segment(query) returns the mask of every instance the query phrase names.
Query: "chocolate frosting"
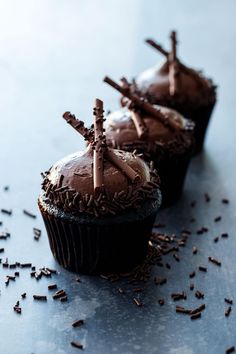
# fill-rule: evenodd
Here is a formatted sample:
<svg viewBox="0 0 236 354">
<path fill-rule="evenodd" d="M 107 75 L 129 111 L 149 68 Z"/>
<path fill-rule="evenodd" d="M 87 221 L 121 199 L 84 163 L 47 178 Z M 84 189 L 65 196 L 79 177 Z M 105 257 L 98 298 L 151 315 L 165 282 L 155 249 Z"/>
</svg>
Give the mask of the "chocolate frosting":
<svg viewBox="0 0 236 354">
<path fill-rule="evenodd" d="M 154 170 L 150 170 L 145 162 L 133 154 L 127 152 L 116 150 L 112 151 L 136 172 L 141 177 L 133 184 L 124 173 L 104 157 L 103 173 L 104 177 L 104 192 L 97 195 L 94 194 L 93 175 L 93 150 L 90 144 L 84 152 L 77 152 L 62 159 L 52 166 L 45 176 L 42 186 L 48 200 L 58 207 L 75 214 L 83 212 L 97 215 L 115 214 L 128 208 L 138 208 L 148 198 L 155 199 L 154 195 L 159 186 L 159 178 Z"/>
<path fill-rule="evenodd" d="M 150 102 L 155 104 L 157 103 L 167 105 L 174 107 L 178 104 L 185 105 L 191 108 L 193 105 L 204 106 L 215 102 L 216 98 L 216 87 L 211 80 L 204 77 L 200 71 L 196 71 L 187 67 L 178 61 L 178 74 L 177 78 L 178 82 L 178 90 L 174 95 L 170 95 L 169 68 L 169 63 L 167 59 L 161 67 L 155 66 L 146 70 L 138 76 L 131 87 L 132 92 L 133 92 L 147 98 Z"/>
<path fill-rule="evenodd" d="M 155 107 L 170 120 L 175 120 L 181 129 L 174 130 L 156 119 L 143 113 L 141 115 L 143 121 L 147 127 L 148 133 L 145 139 L 140 139 L 132 119 L 131 116 L 131 111 L 126 108 L 121 109 L 111 113 L 107 116 L 106 125 L 106 136 L 107 142 L 111 144 L 113 147 L 131 151 L 138 149 L 138 152 L 145 153 L 155 152 L 160 149 L 166 153 L 177 154 L 182 154 L 186 149 L 186 151 L 192 148 L 193 144 L 193 136 L 192 136 L 194 125 L 192 122 L 184 118 L 184 117 L 174 110 L 156 105 Z"/>
</svg>

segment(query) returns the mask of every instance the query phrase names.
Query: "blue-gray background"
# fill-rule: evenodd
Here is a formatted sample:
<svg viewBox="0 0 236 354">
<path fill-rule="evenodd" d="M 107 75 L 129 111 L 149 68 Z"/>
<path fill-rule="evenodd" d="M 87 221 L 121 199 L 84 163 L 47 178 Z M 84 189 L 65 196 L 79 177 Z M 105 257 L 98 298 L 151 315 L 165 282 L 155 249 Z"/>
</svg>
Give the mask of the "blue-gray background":
<svg viewBox="0 0 236 354">
<path fill-rule="evenodd" d="M 69 302 L 64 304 L 53 302 L 50 296 L 47 303 L 33 303 L 32 294 L 48 294 L 47 284 L 53 280 L 42 279 L 39 283 L 30 278 L 28 270 L 21 271 L 20 278 L 5 288 L 4 277 L 13 271 L 0 268 L 0 354 L 56 354 L 75 353 L 79 350 L 70 347 L 70 341 L 78 339 L 84 344 L 86 353 L 145 353 L 193 354 L 198 353 L 224 353 L 225 348 L 236 343 L 235 325 L 236 315 L 235 309 L 229 318 L 224 317 L 224 296 L 236 297 L 235 278 L 236 274 L 235 259 L 235 208 L 236 204 L 235 185 L 236 176 L 235 165 L 235 138 L 236 26 L 235 22 L 236 4 L 234 0 L 219 0 L 197 1 L 189 0 L 173 1 L 145 0 L 95 1 L 38 0 L 6 1 L 0 2 L 0 94 L 0 207 L 13 208 L 13 217 L 0 215 L 3 225 L 0 230 L 10 229 L 11 237 L 8 241 L 0 241 L 10 262 L 25 261 L 32 262 L 38 267 L 46 265 L 56 268 L 62 273 L 54 280 L 69 292 Z M 103 83 L 102 79 L 105 73 L 116 79 L 124 75 L 131 77 L 162 60 L 159 54 L 144 44 L 143 38 L 154 37 L 168 48 L 168 37 L 170 29 L 177 29 L 180 43 L 178 48 L 180 57 L 186 63 L 202 70 L 219 84 L 219 100 L 211 122 L 204 153 L 192 161 L 183 197 L 176 206 L 159 214 L 158 220 L 169 224 L 165 231 L 178 233 L 182 227 L 191 227 L 193 231 L 204 225 L 210 227 L 210 232 L 203 236 L 192 235 L 188 247 L 180 251 L 181 263 L 173 261 L 171 255 L 167 257 L 173 265 L 171 271 L 158 268 L 153 273 L 169 278 L 167 284 L 162 287 L 155 287 L 152 281 L 145 285 L 144 292 L 139 295 L 145 305 L 141 310 L 132 304 L 132 287 L 128 287 L 125 296 L 117 295 L 116 286 L 98 278 L 82 277 L 82 284 L 75 283 L 75 275 L 62 270 L 54 261 L 49 249 L 46 233 L 39 214 L 35 222 L 22 214 L 23 207 L 38 213 L 36 201 L 40 188 L 40 172 L 49 168 L 56 160 L 82 147 L 82 139 L 60 117 L 65 110 L 72 111 L 89 124 L 92 120 L 92 107 L 95 96 L 104 99 L 107 110 L 118 107 L 118 94 Z M 192 323 L 187 317 L 175 314 L 175 306 L 170 297 L 170 292 L 186 290 L 188 294 L 187 307 L 196 306 L 201 302 L 188 292 L 189 283 L 188 274 L 200 264 L 207 264 L 209 269 L 207 274 L 198 274 L 195 283 L 198 289 L 204 291 L 207 308 L 201 320 Z M 22 316 L 15 314 L 12 308 L 24 290 L 28 296 L 22 303 Z M 43 227 L 43 233 L 39 242 L 33 241 L 32 226 Z M 222 260 L 222 267 L 218 269 L 206 261 L 209 254 Z M 86 325 L 80 329 L 71 329 L 71 322 L 79 318 L 86 318 Z M 223 232 L 229 232 L 230 238 L 214 244 L 212 239 Z M 194 244 L 200 249 L 196 257 L 191 257 L 191 248 Z M 207 191 L 212 197 L 212 201 L 206 205 L 203 195 Z M 197 207 L 192 211 L 188 205 L 193 198 L 197 200 Z M 231 201 L 229 206 L 222 205 L 221 198 L 227 196 Z M 223 215 L 223 220 L 217 225 L 213 220 L 216 215 Z M 166 298 L 166 306 L 160 307 L 157 301 L 161 297 Z M 189 219 L 196 216 L 197 222 L 189 226 Z M 11 185 L 8 193 L 2 190 L 3 185 Z"/>
</svg>

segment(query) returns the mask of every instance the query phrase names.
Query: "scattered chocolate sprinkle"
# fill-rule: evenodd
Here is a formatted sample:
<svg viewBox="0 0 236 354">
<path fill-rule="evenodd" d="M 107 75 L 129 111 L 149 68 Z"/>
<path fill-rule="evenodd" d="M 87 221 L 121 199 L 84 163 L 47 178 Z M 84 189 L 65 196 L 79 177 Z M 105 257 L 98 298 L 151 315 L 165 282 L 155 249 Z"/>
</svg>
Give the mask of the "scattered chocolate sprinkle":
<svg viewBox="0 0 236 354">
<path fill-rule="evenodd" d="M 189 278 L 191 278 L 195 277 L 196 274 L 194 270 L 193 273 L 192 271 L 189 275 Z"/>
<path fill-rule="evenodd" d="M 181 293 L 172 293 L 171 296 L 174 301 L 185 300 L 187 299 L 187 296 L 185 292 L 184 291 Z"/>
<path fill-rule="evenodd" d="M 35 300 L 42 301 L 47 301 L 47 296 L 41 295 L 33 295 L 33 299 Z"/>
<path fill-rule="evenodd" d="M 12 215 L 12 210 L 2 209 L 1 208 L 1 212 L 10 216 Z"/>
<path fill-rule="evenodd" d="M 205 304 L 203 304 L 201 305 L 195 309 L 191 310 L 190 313 L 192 315 L 203 311 L 203 309 L 204 311 L 206 307 Z"/>
<path fill-rule="evenodd" d="M 191 311 L 187 309 L 185 309 L 185 308 L 180 306 L 176 306 L 176 313 L 190 314 Z"/>
<path fill-rule="evenodd" d="M 229 200 L 225 198 L 223 198 L 222 201 L 223 204 L 229 204 Z"/>
<path fill-rule="evenodd" d="M 36 215 L 24 209 L 23 212 L 24 214 L 30 217 L 35 219 L 36 217 Z"/>
<path fill-rule="evenodd" d="M 195 207 L 196 205 L 196 201 L 195 200 L 191 202 L 190 205 L 191 207 Z"/>
<path fill-rule="evenodd" d="M 25 299 L 26 297 L 26 292 L 25 292 L 21 294 L 22 299 Z"/>
<path fill-rule="evenodd" d="M 19 266 L 21 266 L 21 268 L 31 268 L 32 264 L 30 263 L 23 263 Z"/>
<path fill-rule="evenodd" d="M 6 191 L 8 191 L 10 187 L 7 185 L 8 186 L 4 186 L 3 190 Z"/>
<path fill-rule="evenodd" d="M 163 285 L 167 283 L 167 278 L 155 277 L 154 278 L 154 283 L 157 285 Z"/>
<path fill-rule="evenodd" d="M 12 263 L 14 264 L 10 264 L 9 267 L 11 269 L 15 269 L 16 267 L 16 263 Z"/>
<path fill-rule="evenodd" d="M 223 238 L 228 238 L 229 234 L 228 236 L 228 233 L 222 233 L 221 236 Z"/>
<path fill-rule="evenodd" d="M 72 345 L 74 347 L 82 350 L 83 349 L 83 345 L 78 341 L 71 341 L 70 345 L 71 343 L 71 347 Z"/>
<path fill-rule="evenodd" d="M 81 280 L 78 276 L 75 280 L 77 282 L 81 282 Z"/>
<path fill-rule="evenodd" d="M 204 293 L 198 290 L 195 292 L 195 297 L 198 299 L 203 299 L 204 297 Z"/>
<path fill-rule="evenodd" d="M 225 317 L 229 317 L 230 314 L 232 310 L 232 308 L 233 307 L 229 306 L 228 307 L 225 311 Z"/>
<path fill-rule="evenodd" d="M 171 269 L 171 267 L 169 263 L 166 263 L 166 267 L 167 269 Z"/>
<path fill-rule="evenodd" d="M 194 284 L 192 282 L 190 285 L 190 290 L 193 291 L 194 289 Z"/>
<path fill-rule="evenodd" d="M 209 256 L 208 259 L 209 261 L 218 266 L 221 266 L 221 262 L 214 258 Z"/>
<path fill-rule="evenodd" d="M 78 320 L 72 323 L 72 326 L 75 327 L 79 327 L 85 324 L 83 323 L 86 322 L 82 319 L 79 319 L 81 320 Z"/>
<path fill-rule="evenodd" d="M 17 277 L 19 277 L 20 274 L 19 271 L 18 271 L 13 274 Z"/>
<path fill-rule="evenodd" d="M 174 253 L 173 256 L 173 257 L 178 263 L 180 260 L 180 258 L 178 254 Z"/>
<path fill-rule="evenodd" d="M 62 297 L 66 296 L 66 292 L 62 289 L 58 291 L 52 296 L 53 298 L 54 299 L 58 299 Z"/>
<path fill-rule="evenodd" d="M 52 284 L 48 285 L 48 290 L 58 289 L 57 288 L 57 284 Z"/>
<path fill-rule="evenodd" d="M 133 301 L 136 306 L 141 307 L 143 306 L 142 302 L 138 299 L 137 298 L 133 298 Z"/>
<path fill-rule="evenodd" d="M 225 351 L 226 354 L 230 354 L 234 352 L 235 352 L 235 346 L 230 346 L 232 347 L 227 348 Z"/>
<path fill-rule="evenodd" d="M 204 193 L 205 200 L 206 202 L 210 202 L 211 199 L 208 193 Z"/>
<path fill-rule="evenodd" d="M 160 306 L 163 306 L 165 304 L 165 300 L 163 299 L 159 299 L 158 302 Z"/>
<path fill-rule="evenodd" d="M 194 255 L 197 254 L 198 250 L 196 246 L 194 246 L 192 250 L 192 252 Z"/>
<path fill-rule="evenodd" d="M 68 300 L 67 296 L 64 296 L 60 298 L 60 301 L 63 302 L 67 302 Z"/>
<path fill-rule="evenodd" d="M 191 320 L 195 320 L 201 318 L 201 312 L 199 312 L 190 316 Z"/>
<path fill-rule="evenodd" d="M 203 266 L 200 266 L 198 267 L 199 271 L 203 272 L 207 272 L 207 267 Z"/>
<path fill-rule="evenodd" d="M 220 216 L 217 217 L 213 220 L 216 222 L 218 222 L 223 218 Z"/>
<path fill-rule="evenodd" d="M 233 305 L 233 300 L 228 298 L 224 298 L 224 301 L 230 305 Z"/>
<path fill-rule="evenodd" d="M 121 294 L 124 294 L 125 293 L 123 289 L 124 288 L 118 288 L 118 292 Z"/>
<path fill-rule="evenodd" d="M 181 232 L 182 234 L 186 234 L 191 235 L 192 232 L 190 230 L 186 229 L 182 229 Z"/>
<path fill-rule="evenodd" d="M 3 253 L 4 252 L 4 248 L 0 248 L 0 253 Z"/>
<path fill-rule="evenodd" d="M 219 241 L 219 237 L 215 237 L 214 240 L 215 244 L 216 243 Z"/>
</svg>

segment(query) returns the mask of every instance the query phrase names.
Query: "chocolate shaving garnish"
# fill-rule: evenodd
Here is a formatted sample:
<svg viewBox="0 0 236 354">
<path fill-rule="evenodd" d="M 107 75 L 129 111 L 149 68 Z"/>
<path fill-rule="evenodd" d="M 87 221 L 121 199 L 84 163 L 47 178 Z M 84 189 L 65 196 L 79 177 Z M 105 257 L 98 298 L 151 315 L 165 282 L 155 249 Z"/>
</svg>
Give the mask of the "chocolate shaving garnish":
<svg viewBox="0 0 236 354">
<path fill-rule="evenodd" d="M 134 184 L 136 182 L 141 179 L 140 178 L 139 174 L 133 170 L 130 166 L 117 156 L 112 149 L 108 148 L 106 151 L 106 156 L 109 160 L 111 162 L 123 172 Z"/>
<path fill-rule="evenodd" d="M 24 209 L 23 212 L 24 214 L 30 217 L 35 219 L 36 217 L 36 215 Z"/>
<path fill-rule="evenodd" d="M 92 142 L 94 138 L 93 132 L 85 127 L 84 126 L 84 122 L 80 120 L 76 119 L 76 117 L 69 112 L 65 112 L 63 115 L 63 117 L 67 122 L 69 124 L 78 132 L 85 138 L 83 139 L 90 141 L 88 142 Z"/>
<path fill-rule="evenodd" d="M 191 310 L 190 313 L 192 315 L 203 311 L 203 309 L 204 311 L 206 307 L 205 304 L 203 304 L 201 305 L 195 309 Z"/>
<path fill-rule="evenodd" d="M 185 309 L 185 308 L 180 306 L 176 306 L 176 313 L 190 314 L 191 310 Z"/>
<path fill-rule="evenodd" d="M 104 138 L 103 133 L 103 103 L 101 100 L 97 99 L 95 101 L 94 113 L 95 117 L 94 130 L 94 141 L 93 160 L 94 192 L 101 192 L 103 188 L 103 158 L 104 146 L 103 142 Z"/>
<path fill-rule="evenodd" d="M 78 320 L 72 323 L 72 326 L 75 327 L 79 327 L 83 325 L 84 325 L 84 321 L 85 320 L 82 319 Z"/>
<path fill-rule="evenodd" d="M 55 300 L 56 299 L 58 299 L 62 297 L 66 296 L 66 292 L 62 289 L 58 291 L 51 297 Z"/>
<path fill-rule="evenodd" d="M 67 302 L 68 301 L 68 297 L 66 295 L 62 297 L 60 297 L 60 301 L 63 302 Z"/>
<path fill-rule="evenodd" d="M 161 122 L 165 125 L 167 125 L 174 130 L 178 130 L 179 129 L 179 125 L 174 121 L 166 118 L 166 116 L 161 113 L 160 110 L 157 109 L 152 105 L 146 101 L 142 99 L 137 95 L 132 93 L 128 90 L 119 85 L 110 78 L 106 76 L 104 79 L 104 83 L 105 82 L 114 88 L 118 91 L 124 96 L 131 100 L 134 106 L 144 111 L 148 114 L 149 114 Z"/>
<path fill-rule="evenodd" d="M 83 349 L 83 345 L 78 341 L 71 341 L 70 345 L 71 343 L 71 347 L 72 346 L 78 349 L 82 349 L 81 350 Z"/>
<path fill-rule="evenodd" d="M 137 111 L 131 110 L 131 118 L 134 124 L 137 131 L 138 136 L 141 140 L 146 138 L 148 131 L 148 129 L 145 123 L 140 115 Z"/>
<path fill-rule="evenodd" d="M 214 258 L 209 256 L 208 259 L 209 261 L 218 266 L 221 266 L 221 262 Z"/>
<path fill-rule="evenodd" d="M 169 52 L 168 52 L 159 44 L 155 41 L 151 39 L 146 39 L 145 42 L 147 43 L 157 50 L 166 57 L 168 58 Z"/>
<path fill-rule="evenodd" d="M 168 56 L 169 70 L 169 91 L 171 96 L 175 95 L 178 91 L 178 82 L 179 68 L 178 61 L 176 55 L 176 46 L 177 42 L 176 37 L 176 32 L 174 31 L 172 31 L 170 36 L 171 40 L 172 47 L 171 51 Z"/>
</svg>

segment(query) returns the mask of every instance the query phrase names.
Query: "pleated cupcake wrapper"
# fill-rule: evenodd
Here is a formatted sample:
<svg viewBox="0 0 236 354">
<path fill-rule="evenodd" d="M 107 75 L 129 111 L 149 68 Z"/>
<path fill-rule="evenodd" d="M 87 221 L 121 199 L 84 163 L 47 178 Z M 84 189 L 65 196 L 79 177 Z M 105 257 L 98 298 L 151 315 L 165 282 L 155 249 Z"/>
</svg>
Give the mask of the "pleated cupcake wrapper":
<svg viewBox="0 0 236 354">
<path fill-rule="evenodd" d="M 196 143 L 195 146 L 195 154 L 199 153 L 202 149 L 203 147 L 206 134 L 211 115 L 213 111 L 215 103 L 205 107 L 203 107 L 193 110 L 186 111 L 186 118 L 188 118 L 194 121 L 195 122 L 195 126 L 194 135 Z"/>
<path fill-rule="evenodd" d="M 156 215 L 156 211 L 142 220 L 132 222 L 132 221 L 111 225 L 97 225 L 95 224 L 87 225 L 83 223 L 73 222 L 68 219 L 50 214 L 45 210 L 41 210 L 48 235 L 51 250 L 54 256 L 63 267 L 69 270 L 81 273 L 90 274 L 96 274 L 110 272 L 128 271 L 137 265 L 145 258 L 147 251 L 148 241 Z"/>
<path fill-rule="evenodd" d="M 172 158 L 168 159 L 168 158 L 160 162 L 154 162 L 156 168 L 157 168 L 161 181 L 161 186 L 160 186 L 162 194 L 162 207 L 170 206 L 174 203 L 180 198 L 184 185 L 184 183 L 188 168 L 191 156 L 189 154 L 184 157 L 177 156 L 176 158 Z"/>
</svg>

